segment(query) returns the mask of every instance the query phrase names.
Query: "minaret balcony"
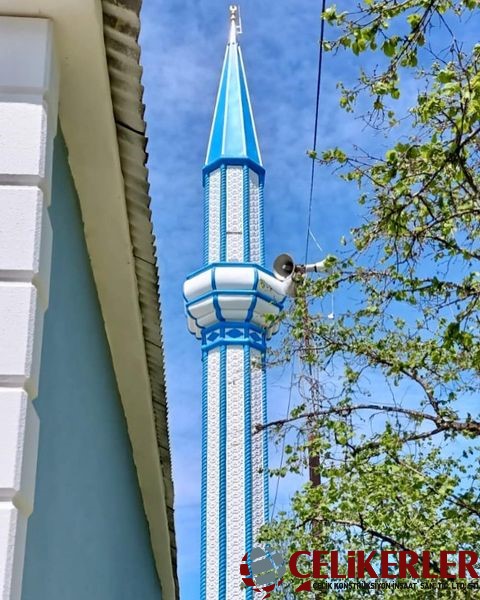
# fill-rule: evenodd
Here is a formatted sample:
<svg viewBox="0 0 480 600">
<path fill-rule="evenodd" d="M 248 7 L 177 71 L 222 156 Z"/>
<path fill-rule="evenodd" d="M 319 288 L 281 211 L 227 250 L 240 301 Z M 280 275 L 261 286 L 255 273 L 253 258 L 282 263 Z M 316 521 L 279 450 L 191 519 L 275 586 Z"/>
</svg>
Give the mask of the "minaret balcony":
<svg viewBox="0 0 480 600">
<path fill-rule="evenodd" d="M 202 341 L 241 343 L 248 337 L 249 331 L 258 333 L 263 340 L 271 338 L 278 330 L 278 323 L 268 317 L 277 317 L 283 308 L 286 297 L 286 283 L 275 278 L 272 273 L 256 264 L 242 263 L 212 263 L 188 276 L 184 285 L 184 298 L 189 331 Z M 211 332 L 218 334 L 213 340 L 206 340 Z"/>
</svg>

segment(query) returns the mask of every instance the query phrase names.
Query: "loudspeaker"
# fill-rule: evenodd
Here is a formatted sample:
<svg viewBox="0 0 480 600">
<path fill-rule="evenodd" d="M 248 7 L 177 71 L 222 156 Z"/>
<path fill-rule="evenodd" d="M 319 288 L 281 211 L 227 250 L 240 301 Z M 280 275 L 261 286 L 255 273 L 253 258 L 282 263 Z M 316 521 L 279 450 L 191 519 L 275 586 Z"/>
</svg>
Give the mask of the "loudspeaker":
<svg viewBox="0 0 480 600">
<path fill-rule="evenodd" d="M 273 264 L 273 272 L 276 278 L 283 281 L 292 275 L 295 270 L 295 263 L 293 259 L 289 254 L 283 253 L 278 256 L 275 260 Z"/>
</svg>

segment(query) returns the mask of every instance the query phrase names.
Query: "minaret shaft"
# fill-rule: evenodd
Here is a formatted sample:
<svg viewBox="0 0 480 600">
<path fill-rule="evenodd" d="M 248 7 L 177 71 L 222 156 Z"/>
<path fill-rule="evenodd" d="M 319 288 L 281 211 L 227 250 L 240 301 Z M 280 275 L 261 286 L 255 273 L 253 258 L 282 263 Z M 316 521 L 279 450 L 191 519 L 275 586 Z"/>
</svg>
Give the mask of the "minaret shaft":
<svg viewBox="0 0 480 600">
<path fill-rule="evenodd" d="M 208 590 L 219 589 L 218 597 L 233 600 L 247 597 L 240 589 L 239 564 L 246 548 L 251 548 L 268 511 L 268 495 L 266 473 L 264 469 L 267 459 L 264 433 L 252 434 L 253 424 L 263 423 L 265 416 L 264 371 L 261 352 L 246 345 L 229 345 L 217 347 L 204 353 L 204 381 L 206 396 L 203 408 L 202 491 L 202 591 L 201 598 L 208 598 Z"/>
<path fill-rule="evenodd" d="M 188 277 L 184 287 L 188 328 L 202 343 L 203 368 L 202 411 L 202 469 L 201 600 L 253 600 L 253 588 L 242 589 L 239 568 L 243 557 L 255 544 L 260 527 L 268 520 L 268 445 L 266 432 L 254 433 L 255 425 L 267 423 L 265 364 L 266 342 L 277 330 L 266 321 L 266 315 L 278 315 L 283 305 L 285 293 L 278 281 L 264 267 L 263 170 L 241 52 L 236 39 L 238 24 L 232 20 L 203 173 L 204 195 L 204 267 Z"/>
<path fill-rule="evenodd" d="M 253 262 L 263 266 L 264 262 L 263 209 L 263 178 L 257 173 L 246 165 L 223 165 L 204 175 L 205 197 L 205 263 L 224 262 Z"/>
</svg>

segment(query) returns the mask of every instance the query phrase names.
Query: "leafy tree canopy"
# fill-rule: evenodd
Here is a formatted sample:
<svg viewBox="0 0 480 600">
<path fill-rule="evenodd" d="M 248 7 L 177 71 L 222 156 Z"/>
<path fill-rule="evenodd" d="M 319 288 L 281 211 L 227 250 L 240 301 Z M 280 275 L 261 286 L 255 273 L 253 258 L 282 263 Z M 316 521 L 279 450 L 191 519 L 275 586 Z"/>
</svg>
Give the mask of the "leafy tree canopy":
<svg viewBox="0 0 480 600">
<path fill-rule="evenodd" d="M 367 0 L 347 5 L 347 12 L 330 5 L 323 15 L 334 32 L 324 48 L 332 52 L 331 65 L 337 52 L 351 52 L 358 64 L 358 78 L 353 86 L 341 85 L 341 107 L 363 117 L 369 126 L 384 132 L 391 147 L 382 156 L 360 148 L 333 148 L 311 158 L 332 167 L 341 177 L 357 186 L 363 221 L 345 236 L 343 249 L 328 258 L 328 272 L 316 279 L 302 278 L 290 310 L 284 315 L 286 337 L 276 361 L 285 362 L 297 354 L 303 366 L 302 400 L 286 420 L 269 424 L 269 430 L 296 440 L 286 446 L 286 464 L 273 475 L 310 470 L 310 481 L 294 495 L 290 512 L 277 515 L 262 537 L 290 552 L 295 549 L 353 549 L 480 550 L 480 480 L 478 452 L 480 437 L 480 178 L 479 174 L 480 126 L 480 47 L 462 39 L 463 24 L 473 18 L 480 25 L 478 0 Z M 316 312 L 318 301 L 333 293 L 356 298 L 331 322 Z M 422 593 L 425 598 L 469 597 L 457 591 Z M 382 598 L 412 598 L 412 591 L 381 592 Z M 417 95 L 406 99 L 405 81 L 416 81 Z M 350 591 L 341 598 L 363 597 L 364 591 Z"/>
</svg>

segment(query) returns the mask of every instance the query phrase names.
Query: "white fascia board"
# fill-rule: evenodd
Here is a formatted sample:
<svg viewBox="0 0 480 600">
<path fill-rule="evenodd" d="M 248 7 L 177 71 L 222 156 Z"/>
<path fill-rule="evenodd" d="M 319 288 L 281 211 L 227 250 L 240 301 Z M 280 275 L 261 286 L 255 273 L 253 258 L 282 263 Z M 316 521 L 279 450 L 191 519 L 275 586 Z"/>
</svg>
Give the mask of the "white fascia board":
<svg viewBox="0 0 480 600">
<path fill-rule="evenodd" d="M 163 477 L 156 437 L 151 392 L 127 212 L 104 44 L 101 1 L 93 0 L 0 0 L 0 15 L 47 17 L 54 23 L 56 51 L 60 75 L 59 117 L 69 154 L 69 161 L 81 205 L 86 240 L 98 293 L 120 394 L 125 413 L 146 514 L 148 520 L 155 560 L 165 599 L 175 599 L 175 588 Z"/>
</svg>

